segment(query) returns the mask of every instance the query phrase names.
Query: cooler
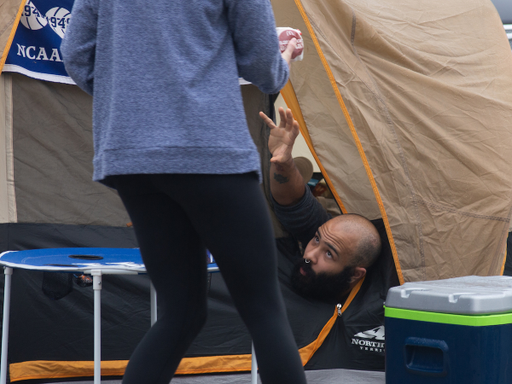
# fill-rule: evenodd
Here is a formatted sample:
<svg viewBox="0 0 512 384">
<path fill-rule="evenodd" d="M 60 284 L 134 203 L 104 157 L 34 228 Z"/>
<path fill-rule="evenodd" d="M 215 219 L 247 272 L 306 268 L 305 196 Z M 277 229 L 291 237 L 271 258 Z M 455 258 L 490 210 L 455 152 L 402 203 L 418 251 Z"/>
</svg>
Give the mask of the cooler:
<svg viewBox="0 0 512 384">
<path fill-rule="evenodd" d="M 469 276 L 465 277 L 434 281 L 411 283 L 389 289 L 385 303 L 386 356 L 386 383 L 443 384 L 447 383 L 484 384 L 512 383 L 512 277 L 498 276 L 486 277 Z"/>
</svg>

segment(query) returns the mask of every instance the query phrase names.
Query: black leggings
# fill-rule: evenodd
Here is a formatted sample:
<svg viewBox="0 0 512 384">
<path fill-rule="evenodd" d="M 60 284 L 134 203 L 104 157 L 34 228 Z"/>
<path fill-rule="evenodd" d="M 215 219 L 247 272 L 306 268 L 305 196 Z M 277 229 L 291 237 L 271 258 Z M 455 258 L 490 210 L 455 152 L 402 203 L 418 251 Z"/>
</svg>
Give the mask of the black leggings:
<svg viewBox="0 0 512 384">
<path fill-rule="evenodd" d="M 258 361 L 260 376 L 263 383 L 296 384 L 306 383 L 302 365 L 288 321 L 278 282 L 275 246 L 267 207 L 255 173 L 229 175 L 129 175 L 108 177 L 108 184 L 116 187 L 131 218 L 146 268 L 158 295 L 160 312 L 158 320 L 141 341 L 131 357 L 122 384 L 158 383 L 167 384 L 171 380 L 184 354 L 205 323 L 207 312 L 207 294 L 206 249 L 210 250 L 218 265 L 237 309 L 251 334 Z"/>
</svg>

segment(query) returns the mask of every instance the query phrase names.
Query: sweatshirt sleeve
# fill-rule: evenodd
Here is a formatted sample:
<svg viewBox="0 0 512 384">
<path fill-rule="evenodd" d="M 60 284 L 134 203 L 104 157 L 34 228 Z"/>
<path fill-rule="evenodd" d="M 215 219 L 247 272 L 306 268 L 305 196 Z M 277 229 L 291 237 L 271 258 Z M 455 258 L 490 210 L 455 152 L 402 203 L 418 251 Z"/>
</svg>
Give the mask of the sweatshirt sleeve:
<svg viewBox="0 0 512 384">
<path fill-rule="evenodd" d="M 332 218 L 332 217 L 315 198 L 308 187 L 306 187 L 304 196 L 297 204 L 290 206 L 282 206 L 273 200 L 275 214 L 278 219 L 285 229 L 297 239 L 305 247 L 314 236 L 319 227 Z"/>
<path fill-rule="evenodd" d="M 279 92 L 286 84 L 289 74 L 289 69 L 285 60 L 281 58 L 273 11 L 269 0 L 226 0 L 228 11 L 228 21 L 234 41 L 238 70 L 241 77 L 257 86 L 263 93 L 272 94 Z"/>
<path fill-rule="evenodd" d="M 61 51 L 66 71 L 79 87 L 89 94 L 93 95 L 95 52 L 96 46 L 97 22 L 97 10 L 95 1 L 83 0 L 75 0 L 73 8 L 71 18 L 61 45 Z"/>
</svg>

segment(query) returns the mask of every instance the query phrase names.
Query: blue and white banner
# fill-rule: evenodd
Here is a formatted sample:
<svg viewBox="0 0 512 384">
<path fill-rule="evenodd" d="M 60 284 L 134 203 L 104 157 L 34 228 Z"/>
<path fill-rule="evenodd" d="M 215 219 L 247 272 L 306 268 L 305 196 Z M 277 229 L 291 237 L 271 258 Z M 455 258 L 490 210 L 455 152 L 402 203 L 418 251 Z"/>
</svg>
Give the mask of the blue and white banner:
<svg viewBox="0 0 512 384">
<path fill-rule="evenodd" d="M 36 79 L 71 84 L 75 84 L 65 71 L 60 50 L 60 46 L 70 20 L 73 0 L 27 0 L 12 44 L 3 70 L 5 72 L 17 72 Z"/>
</svg>

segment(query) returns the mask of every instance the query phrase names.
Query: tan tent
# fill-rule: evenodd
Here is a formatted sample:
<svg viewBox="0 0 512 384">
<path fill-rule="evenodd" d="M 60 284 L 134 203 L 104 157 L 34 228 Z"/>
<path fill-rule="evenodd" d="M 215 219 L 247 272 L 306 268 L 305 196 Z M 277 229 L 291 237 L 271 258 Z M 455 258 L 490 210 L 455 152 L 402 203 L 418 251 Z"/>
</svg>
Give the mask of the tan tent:
<svg viewBox="0 0 512 384">
<path fill-rule="evenodd" d="M 439 1 L 379 0 L 357 1 L 273 0 L 277 25 L 298 27 L 304 35 L 306 50 L 304 60 L 293 64 L 291 83 L 283 92 L 285 99 L 302 120 L 302 128 L 326 176 L 343 211 L 360 213 L 372 219 L 382 217 L 386 225 L 401 282 L 444 278 L 471 274 L 486 275 L 500 274 L 504 263 L 505 243 L 510 224 L 512 201 L 512 127 L 512 55 L 497 11 L 489 0 L 458 0 L 447 3 Z M 22 10 L 19 0 L 5 0 L 0 6 L 0 40 L 3 64 Z M 8 101 L 4 99 L 0 114 L 6 114 Z M 7 206 L 2 209 L 4 217 L 11 207 Z M 4 185 L 3 194 L 9 193 L 8 185 Z"/>
<path fill-rule="evenodd" d="M 342 210 L 384 219 L 401 282 L 438 279 L 466 275 L 496 275 L 502 272 L 512 210 L 512 54 L 499 15 L 490 0 L 454 0 L 450 2 L 425 0 L 343 0 L 337 1 L 299 0 L 273 0 L 277 24 L 302 30 L 306 48 L 304 60 L 293 65 L 290 85 L 281 93 L 296 115 L 302 117 L 301 128 L 332 186 Z"/>
</svg>

